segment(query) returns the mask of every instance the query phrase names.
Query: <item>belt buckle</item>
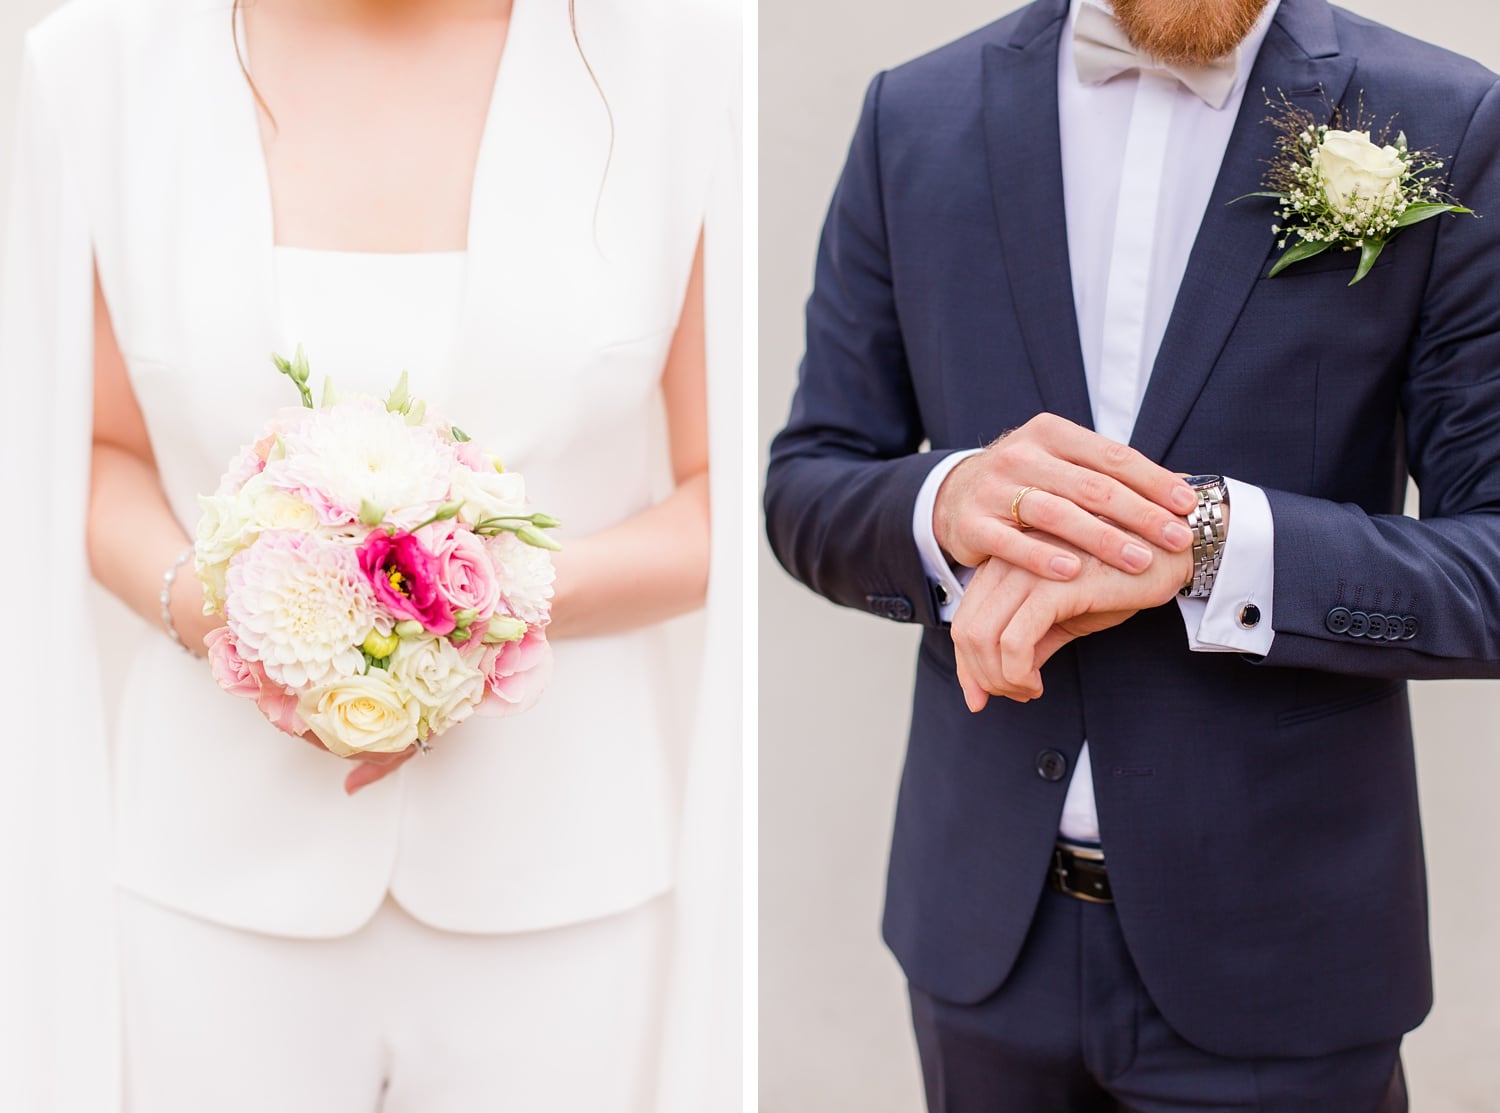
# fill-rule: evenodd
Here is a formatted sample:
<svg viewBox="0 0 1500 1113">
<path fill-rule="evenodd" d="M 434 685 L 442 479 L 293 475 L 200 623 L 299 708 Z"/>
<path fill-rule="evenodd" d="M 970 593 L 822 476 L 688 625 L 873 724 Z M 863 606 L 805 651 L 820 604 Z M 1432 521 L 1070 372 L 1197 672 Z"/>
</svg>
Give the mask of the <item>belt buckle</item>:
<svg viewBox="0 0 1500 1113">
<path fill-rule="evenodd" d="M 1103 868 L 1104 856 L 1102 850 L 1059 842 L 1055 847 L 1054 854 L 1053 872 L 1057 879 L 1059 890 L 1066 895 L 1086 903 L 1101 904 L 1114 904 L 1112 898 L 1100 897 L 1084 892 L 1070 884 L 1071 872 L 1068 867 L 1068 857 L 1098 862 Z"/>
</svg>

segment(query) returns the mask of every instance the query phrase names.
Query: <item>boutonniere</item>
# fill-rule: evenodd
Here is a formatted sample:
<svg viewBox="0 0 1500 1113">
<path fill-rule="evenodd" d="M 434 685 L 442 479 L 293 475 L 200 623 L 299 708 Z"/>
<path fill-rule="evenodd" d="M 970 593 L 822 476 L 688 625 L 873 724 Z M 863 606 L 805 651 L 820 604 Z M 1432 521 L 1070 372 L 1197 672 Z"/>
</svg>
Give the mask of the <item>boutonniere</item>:
<svg viewBox="0 0 1500 1113">
<path fill-rule="evenodd" d="M 1361 105 L 1351 114 L 1340 108 L 1330 110 L 1326 124 L 1309 110 L 1293 104 L 1283 95 L 1279 104 L 1268 99 L 1273 111 L 1267 122 L 1277 129 L 1275 150 L 1263 183 L 1267 190 L 1246 196 L 1276 199 L 1281 205 L 1272 231 L 1282 252 L 1269 273 L 1273 277 L 1288 267 L 1332 249 L 1360 252 L 1359 264 L 1349 286 L 1364 279 L 1384 248 L 1402 229 L 1446 213 L 1476 215 L 1442 190 L 1438 175 L 1445 165 L 1433 152 L 1410 147 L 1403 131 L 1392 135 L 1393 121 L 1377 136 Z"/>
</svg>

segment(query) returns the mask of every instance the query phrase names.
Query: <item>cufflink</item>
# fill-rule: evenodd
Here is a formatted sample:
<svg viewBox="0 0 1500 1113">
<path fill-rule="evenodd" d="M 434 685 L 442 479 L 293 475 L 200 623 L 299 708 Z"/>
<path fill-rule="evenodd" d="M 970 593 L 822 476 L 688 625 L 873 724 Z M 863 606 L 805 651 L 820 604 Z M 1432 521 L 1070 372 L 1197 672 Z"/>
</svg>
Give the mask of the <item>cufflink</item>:
<svg viewBox="0 0 1500 1113">
<path fill-rule="evenodd" d="M 1250 603 L 1243 606 L 1238 617 L 1239 625 L 1245 629 L 1254 629 L 1261 620 L 1261 612 L 1255 604 Z"/>
</svg>

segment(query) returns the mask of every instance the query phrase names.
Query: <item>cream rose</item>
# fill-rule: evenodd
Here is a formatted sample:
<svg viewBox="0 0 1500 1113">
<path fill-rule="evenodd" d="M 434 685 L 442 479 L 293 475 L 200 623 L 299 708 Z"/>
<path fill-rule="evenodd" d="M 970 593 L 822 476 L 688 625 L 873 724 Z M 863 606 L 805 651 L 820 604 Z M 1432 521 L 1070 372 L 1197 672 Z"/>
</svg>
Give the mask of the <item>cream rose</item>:
<svg viewBox="0 0 1500 1113">
<path fill-rule="evenodd" d="M 202 512 L 195 530 L 195 571 L 205 590 L 205 613 L 222 613 L 226 597 L 226 579 L 230 560 L 254 539 L 255 533 L 251 527 L 249 502 L 236 494 L 222 494 L 211 496 L 198 496 Z"/>
<path fill-rule="evenodd" d="M 469 717 L 485 696 L 485 676 L 444 638 L 418 637 L 402 640 L 389 662 L 390 676 L 397 685 L 410 693 L 421 709 L 420 719 L 424 738 L 430 733 L 441 733 Z"/>
<path fill-rule="evenodd" d="M 312 532 L 319 531 L 320 523 L 316 510 L 309 504 L 278 489 L 262 473 L 246 482 L 241 492 L 250 526 L 256 532 L 285 529 Z"/>
<path fill-rule="evenodd" d="M 519 474 L 498 472 L 492 469 L 485 471 L 473 471 L 466 467 L 458 467 L 453 471 L 449 501 L 461 504 L 458 516 L 461 521 L 472 527 L 487 519 L 508 516 L 523 516 L 528 514 L 524 480 Z"/>
<path fill-rule="evenodd" d="M 1399 151 L 1391 145 L 1377 146 L 1366 131 L 1328 130 L 1313 157 L 1313 163 L 1330 203 L 1339 210 L 1348 209 L 1356 195 L 1366 200 L 1388 205 L 1398 198 L 1406 164 Z"/>
<path fill-rule="evenodd" d="M 341 757 L 350 757 L 362 753 L 398 753 L 413 745 L 416 739 L 421 708 L 415 699 L 406 697 L 397 683 L 384 670 L 372 669 L 366 674 L 342 678 L 315 687 L 301 695 L 298 706 L 299 715 L 330 751 Z"/>
</svg>

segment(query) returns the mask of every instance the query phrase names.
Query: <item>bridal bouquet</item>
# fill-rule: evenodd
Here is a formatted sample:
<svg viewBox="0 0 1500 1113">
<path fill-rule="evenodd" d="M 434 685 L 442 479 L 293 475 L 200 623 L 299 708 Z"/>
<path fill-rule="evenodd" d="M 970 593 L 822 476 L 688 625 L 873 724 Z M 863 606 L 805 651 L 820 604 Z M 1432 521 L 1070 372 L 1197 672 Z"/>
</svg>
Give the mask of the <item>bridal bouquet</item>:
<svg viewBox="0 0 1500 1113">
<path fill-rule="evenodd" d="M 529 510 L 524 481 L 409 394 L 405 373 L 389 398 L 337 397 L 326 381 L 320 406 L 313 403 L 307 361 L 300 348 L 294 360 L 273 357 L 278 369 L 296 384 L 304 405 L 274 414 L 259 438 L 234 458 L 214 495 L 199 497 L 203 512 L 196 534 L 195 571 L 204 588 L 205 612 L 225 619 L 207 638 L 214 678 L 229 692 L 253 700 L 272 723 L 291 734 L 312 732 L 335 754 L 395 753 L 426 742 L 476 713 L 501 715 L 526 710 L 537 700 L 551 671 L 551 652 L 545 637 L 552 593 L 555 519 Z"/>
</svg>

